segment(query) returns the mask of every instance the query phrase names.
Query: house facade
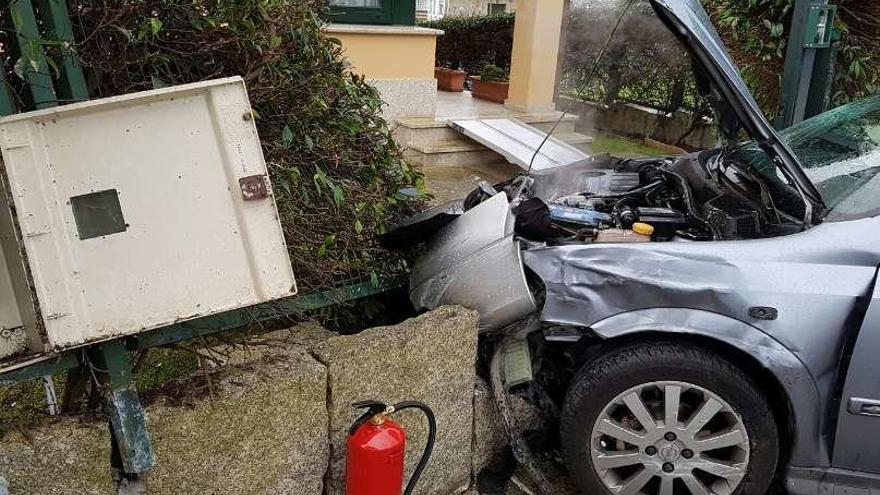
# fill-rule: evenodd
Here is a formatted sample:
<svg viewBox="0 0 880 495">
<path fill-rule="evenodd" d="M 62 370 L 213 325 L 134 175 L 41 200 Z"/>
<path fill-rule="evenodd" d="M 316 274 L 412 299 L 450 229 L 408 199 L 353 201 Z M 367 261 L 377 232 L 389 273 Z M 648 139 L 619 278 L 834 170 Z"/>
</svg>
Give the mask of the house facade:
<svg viewBox="0 0 880 495">
<path fill-rule="evenodd" d="M 448 0 L 417 0 L 416 7 L 416 19 L 420 21 L 425 20 L 431 21 L 439 19 L 445 16 L 448 4 Z"/>
<path fill-rule="evenodd" d="M 445 16 L 465 16 L 482 15 L 512 12 L 516 12 L 516 0 L 445 0 L 446 4 Z"/>
<path fill-rule="evenodd" d="M 565 0 L 329 0 L 331 9 L 325 31 L 340 41 L 353 70 L 361 74 L 377 88 L 385 103 L 385 116 L 391 120 L 406 117 L 435 117 L 437 105 L 437 87 L 434 70 L 437 37 L 443 35 L 443 31 L 417 26 L 417 19 L 443 16 L 481 14 L 497 12 L 518 12 L 514 34 L 509 96 L 506 106 L 521 112 L 546 112 L 554 110 L 556 68 Z"/>
<path fill-rule="evenodd" d="M 510 12 L 515 12 L 516 8 L 516 0 L 417 0 L 416 5 L 416 20 L 436 20 L 446 16 L 466 16 L 483 15 Z"/>
</svg>

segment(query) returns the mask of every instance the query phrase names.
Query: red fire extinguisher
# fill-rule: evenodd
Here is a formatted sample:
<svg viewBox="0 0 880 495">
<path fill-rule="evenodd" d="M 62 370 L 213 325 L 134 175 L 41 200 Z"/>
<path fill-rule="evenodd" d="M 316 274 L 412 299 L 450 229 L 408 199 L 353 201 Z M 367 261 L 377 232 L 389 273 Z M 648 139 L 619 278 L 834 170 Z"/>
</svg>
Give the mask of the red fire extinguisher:
<svg viewBox="0 0 880 495">
<path fill-rule="evenodd" d="M 365 401 L 354 404 L 356 409 L 368 409 L 351 425 L 347 442 L 346 465 L 346 495 L 400 495 L 403 483 L 406 434 L 400 425 L 388 417 L 395 412 L 410 408 L 418 409 L 424 413 L 428 421 L 429 430 L 427 442 L 421 458 L 403 493 L 410 495 L 415 487 L 422 472 L 428 463 L 436 437 L 436 421 L 432 410 L 426 404 L 416 401 L 405 401 L 391 406 L 375 401 Z"/>
</svg>

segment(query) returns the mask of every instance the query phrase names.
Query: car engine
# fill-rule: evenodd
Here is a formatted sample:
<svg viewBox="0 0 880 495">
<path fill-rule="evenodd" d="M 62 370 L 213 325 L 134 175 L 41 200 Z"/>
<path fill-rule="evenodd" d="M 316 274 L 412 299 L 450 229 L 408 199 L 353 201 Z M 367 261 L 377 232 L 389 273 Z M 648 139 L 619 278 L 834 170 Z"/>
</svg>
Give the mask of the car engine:
<svg viewBox="0 0 880 495">
<path fill-rule="evenodd" d="M 514 231 L 523 241 L 551 246 L 572 244 L 599 243 L 738 240 L 780 236 L 803 231 L 802 210 L 797 211 L 800 199 L 757 176 L 726 157 L 720 149 L 672 158 L 620 159 L 604 155 L 552 169 L 525 173 L 499 184 L 483 182 L 464 199 L 436 206 L 397 224 L 379 238 L 388 249 L 401 249 L 427 241 L 433 234 L 479 204 L 503 192 L 507 196 L 515 221 Z"/>
<path fill-rule="evenodd" d="M 547 171 L 522 175 L 496 186 L 485 184 L 470 194 L 463 205 L 466 211 L 499 191 L 507 194 L 515 217 L 517 234 L 527 240 L 555 245 L 598 242 L 702 241 L 758 238 L 773 235 L 775 229 L 768 210 L 761 202 L 763 189 L 759 181 L 734 169 L 710 171 L 713 156 L 695 156 L 674 159 L 621 160 L 603 157 Z"/>
</svg>

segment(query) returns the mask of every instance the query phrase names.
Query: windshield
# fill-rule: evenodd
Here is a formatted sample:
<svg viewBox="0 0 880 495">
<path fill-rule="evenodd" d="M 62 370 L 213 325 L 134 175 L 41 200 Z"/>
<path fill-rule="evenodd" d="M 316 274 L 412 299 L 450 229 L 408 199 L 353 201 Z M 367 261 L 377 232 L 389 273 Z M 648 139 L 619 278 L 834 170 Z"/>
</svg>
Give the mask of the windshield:
<svg viewBox="0 0 880 495">
<path fill-rule="evenodd" d="M 880 93 L 864 100 L 837 108 L 790 127 L 781 133 L 782 138 L 798 158 L 806 174 L 819 190 L 828 208 L 825 221 L 842 221 L 877 215 L 880 211 L 880 119 Z M 777 168 L 754 142 L 736 151 L 733 156 L 734 160 L 748 165 L 777 186 L 786 181 Z"/>
</svg>

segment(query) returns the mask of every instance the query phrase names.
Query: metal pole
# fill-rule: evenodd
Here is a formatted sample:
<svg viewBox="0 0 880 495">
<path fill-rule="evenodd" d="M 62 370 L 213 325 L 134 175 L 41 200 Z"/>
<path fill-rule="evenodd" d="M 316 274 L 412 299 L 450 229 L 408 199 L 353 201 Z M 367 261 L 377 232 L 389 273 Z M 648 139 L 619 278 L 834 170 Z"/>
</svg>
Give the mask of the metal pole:
<svg viewBox="0 0 880 495">
<path fill-rule="evenodd" d="M 15 113 L 15 108 L 13 105 L 11 95 L 5 79 L 5 75 L 2 69 L 0 69 L 0 117 Z"/>
<path fill-rule="evenodd" d="M 59 414 L 58 402 L 52 375 L 44 375 L 42 378 L 46 399 L 48 414 L 54 416 Z"/>
<path fill-rule="evenodd" d="M 827 109 L 831 99 L 834 81 L 838 63 L 837 59 L 839 47 L 839 42 L 841 34 L 839 30 L 835 29 L 832 34 L 832 45 L 827 49 L 817 50 L 812 80 L 805 111 L 805 118 L 809 118 L 823 112 Z"/>
<path fill-rule="evenodd" d="M 830 41 L 835 8 L 828 5 L 828 0 L 796 0 L 789 35 L 780 95 L 780 106 L 776 124 L 777 129 L 784 129 L 824 110 L 824 98 L 820 101 L 815 100 L 826 93 L 825 89 L 815 87 L 830 84 L 827 73 L 831 57 L 826 53 L 831 50 Z"/>
<path fill-rule="evenodd" d="M 57 106 L 58 102 L 39 30 L 39 26 L 31 0 L 15 0 L 8 4 L 16 31 L 20 53 L 28 63 L 25 67 L 25 74 L 30 90 L 34 105 L 38 109 L 47 108 Z M 35 68 L 30 64 L 36 64 Z"/>
<path fill-rule="evenodd" d="M 67 7 L 67 1 L 51 0 L 36 0 L 36 4 L 39 9 L 44 26 L 56 40 L 66 43 L 62 49 L 61 66 L 61 83 L 57 89 L 60 96 L 72 101 L 84 101 L 89 99 L 85 78 L 82 69 L 72 53 L 72 46 L 74 42 L 73 30 Z"/>
<path fill-rule="evenodd" d="M 155 465 L 155 459 L 147 429 L 145 413 L 134 384 L 133 373 L 128 353 L 123 342 L 118 340 L 102 344 L 88 351 L 90 362 L 86 363 L 102 383 L 106 409 L 110 419 L 111 433 L 115 448 L 114 457 L 118 457 L 121 478 L 135 480 Z"/>
</svg>

